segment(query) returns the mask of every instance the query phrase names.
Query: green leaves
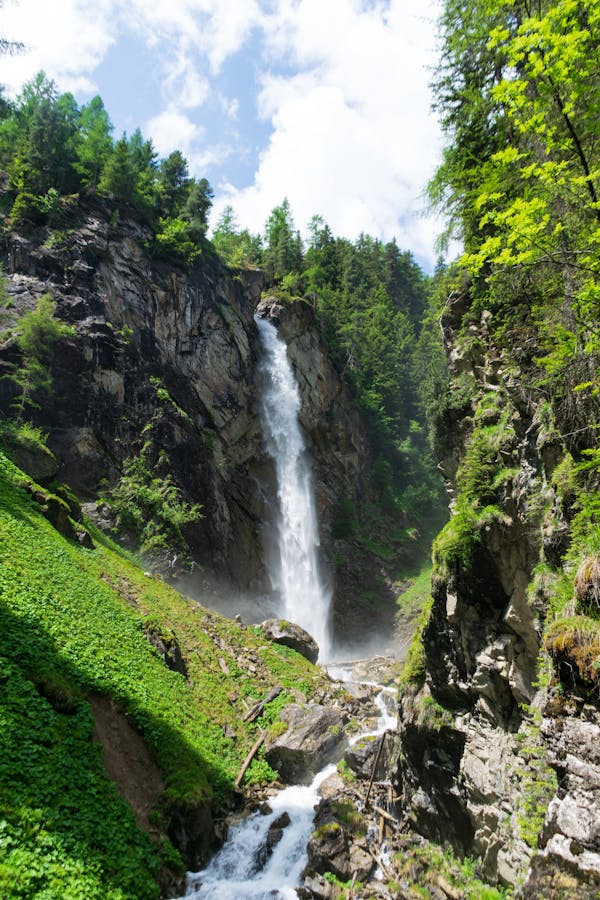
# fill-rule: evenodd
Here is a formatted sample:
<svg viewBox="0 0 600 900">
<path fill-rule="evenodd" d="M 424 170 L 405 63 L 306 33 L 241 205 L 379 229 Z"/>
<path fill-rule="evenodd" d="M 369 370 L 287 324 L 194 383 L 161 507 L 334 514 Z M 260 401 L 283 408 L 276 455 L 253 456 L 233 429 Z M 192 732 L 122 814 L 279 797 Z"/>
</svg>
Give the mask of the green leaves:
<svg viewBox="0 0 600 900">
<path fill-rule="evenodd" d="M 17 413 L 17 421 L 22 422 L 26 408 L 39 408 L 37 397 L 41 391 L 49 391 L 52 383 L 49 361 L 53 347 L 60 340 L 74 333 L 72 328 L 54 317 L 55 305 L 50 294 L 45 294 L 38 300 L 35 310 L 24 314 L 16 325 L 17 343 L 22 355 L 21 364 L 7 377 L 16 386 L 18 393 L 12 404 Z"/>
<path fill-rule="evenodd" d="M 122 477 L 107 495 L 107 501 L 116 514 L 118 529 L 131 533 L 139 540 L 141 553 L 151 553 L 158 550 L 174 548 L 186 550 L 187 545 L 182 533 L 182 527 L 199 519 L 201 506 L 197 504 L 190 505 L 184 501 L 169 472 L 164 472 L 165 459 L 161 460 L 163 474 L 159 474 L 157 464 L 150 461 L 151 442 L 147 441 L 138 454 L 124 462 Z"/>
</svg>

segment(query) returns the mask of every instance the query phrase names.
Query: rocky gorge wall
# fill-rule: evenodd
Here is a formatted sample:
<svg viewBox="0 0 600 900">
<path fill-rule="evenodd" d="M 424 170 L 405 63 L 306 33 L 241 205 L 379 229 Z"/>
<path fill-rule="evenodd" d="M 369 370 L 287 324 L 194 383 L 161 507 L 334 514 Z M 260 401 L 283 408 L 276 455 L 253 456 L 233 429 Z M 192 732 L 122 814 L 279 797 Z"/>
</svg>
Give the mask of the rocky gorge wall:
<svg viewBox="0 0 600 900">
<path fill-rule="evenodd" d="M 422 624 L 422 642 L 412 647 L 400 699 L 400 755 L 395 777 L 403 808 L 417 831 L 476 859 L 485 878 L 518 887 L 517 895 L 530 898 L 600 897 L 600 716 L 597 680 L 584 683 L 569 660 L 561 673 L 545 633 L 557 604 L 558 584 L 572 596 L 567 610 L 576 611 L 572 570 L 565 560 L 574 500 L 565 496 L 564 460 L 590 440 L 581 428 L 569 448 L 557 429 L 542 396 L 537 397 L 513 354 L 494 345 L 486 312 L 475 324 L 465 323 L 465 297 L 454 296 L 441 320 L 452 380 L 452 399 L 446 411 L 443 469 L 451 499 L 452 518 L 435 541 L 431 607 Z M 565 422 L 562 433 L 575 430 Z"/>
<path fill-rule="evenodd" d="M 228 272 L 208 250 L 191 272 L 172 260 L 151 256 L 151 231 L 104 201 L 86 199 L 71 208 L 58 229 L 45 227 L 7 235 L 5 264 L 8 305 L 4 323 L 10 326 L 21 313 L 34 309 L 38 298 L 48 291 L 56 304 L 56 316 L 74 327 L 74 336 L 62 341 L 51 359 L 52 389 L 34 415 L 59 463 L 58 478 L 71 486 L 83 499 L 93 500 L 118 479 L 125 463 L 146 444 L 159 474 L 169 472 L 187 502 L 202 504 L 202 518 L 184 529 L 193 559 L 206 574 L 215 574 L 239 590 L 268 591 L 263 561 L 263 531 L 273 479 L 270 462 L 264 454 L 257 402 L 258 337 L 253 317 L 261 295 L 262 277 L 258 271 Z M 267 299 L 258 312 L 275 320 L 287 342 L 302 394 L 302 419 L 315 469 L 317 500 L 324 550 L 332 582 L 336 581 L 336 618 L 341 638 L 378 627 L 381 618 L 357 604 L 345 560 L 357 557 L 353 549 L 334 543 L 331 533 L 336 501 L 342 492 L 361 502 L 371 462 L 366 429 L 347 389 L 330 361 L 311 308 L 300 300 L 285 305 Z M 5 375 L 19 358 L 16 342 L 9 336 L 0 349 L 0 367 Z M 384 586 L 378 561 L 363 553 L 360 570 Z M 0 381 L 0 406 L 7 414 L 14 391 L 10 381 Z"/>
</svg>

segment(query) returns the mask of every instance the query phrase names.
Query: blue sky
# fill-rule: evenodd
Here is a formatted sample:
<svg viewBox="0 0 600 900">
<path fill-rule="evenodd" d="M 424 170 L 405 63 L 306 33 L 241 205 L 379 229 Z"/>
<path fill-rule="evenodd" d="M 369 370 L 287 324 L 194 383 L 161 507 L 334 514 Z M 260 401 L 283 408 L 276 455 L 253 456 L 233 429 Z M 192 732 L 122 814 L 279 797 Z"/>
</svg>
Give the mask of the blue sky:
<svg viewBox="0 0 600 900">
<path fill-rule="evenodd" d="M 42 67 L 62 90 L 71 90 L 81 104 L 99 92 L 115 126 L 115 135 L 140 127 L 162 156 L 179 147 L 187 156 L 192 174 L 209 179 L 215 191 L 214 220 L 226 204 L 233 205 L 239 224 L 260 232 L 271 209 L 288 196 L 297 227 L 304 231 L 312 214 L 321 214 L 336 234 L 354 238 L 363 231 L 387 240 L 393 237 L 430 270 L 435 260 L 434 240 L 442 225 L 424 212 L 423 192 L 440 156 L 441 138 L 430 104 L 428 84 L 435 61 L 435 24 L 440 0 L 118 0 L 17 0 L 6 0 L 0 11 L 0 34 L 26 43 L 26 52 L 17 57 L 0 57 L 0 80 L 12 95 Z"/>
</svg>

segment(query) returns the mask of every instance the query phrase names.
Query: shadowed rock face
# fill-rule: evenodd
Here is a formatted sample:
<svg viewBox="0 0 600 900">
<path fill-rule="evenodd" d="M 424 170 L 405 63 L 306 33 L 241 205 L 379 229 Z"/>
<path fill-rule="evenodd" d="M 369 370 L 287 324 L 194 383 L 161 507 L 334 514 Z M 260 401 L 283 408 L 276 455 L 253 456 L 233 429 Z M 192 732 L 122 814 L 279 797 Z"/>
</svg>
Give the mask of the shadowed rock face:
<svg viewBox="0 0 600 900">
<path fill-rule="evenodd" d="M 420 833 L 478 858 L 485 878 L 509 884 L 525 883 L 517 896 L 557 898 L 596 896 L 600 877 L 600 823 L 598 819 L 599 761 L 598 756 L 600 715 L 596 698 L 556 697 L 549 702 L 538 682 L 538 659 L 544 618 L 550 598 L 533 580 L 540 562 L 556 565 L 568 545 L 568 526 L 551 475 L 562 454 L 543 429 L 535 402 L 522 384 L 527 374 L 504 365 L 500 351 L 491 344 L 483 316 L 480 326 L 471 325 L 469 335 L 481 338 L 478 351 L 474 342 L 460 344 L 459 331 L 464 308 L 459 297 L 444 314 L 442 324 L 452 375 L 470 375 L 473 387 L 469 408 L 447 414 L 443 466 L 451 495 L 456 495 L 457 474 L 481 416 L 486 415 L 485 424 L 498 424 L 489 406 L 504 414 L 498 459 L 490 461 L 495 475 L 504 468 L 505 477 L 494 497 L 496 514 L 480 525 L 469 551 L 437 562 L 432 585 L 433 610 L 423 635 L 423 673 L 401 694 L 399 720 L 401 751 L 397 768 L 398 789 L 412 823 Z M 478 408 L 478 398 L 495 394 L 501 401 Z"/>
<path fill-rule="evenodd" d="M 150 257 L 143 247 L 152 237 L 148 229 L 126 218 L 113 225 L 114 211 L 107 204 L 87 202 L 73 211 L 64 240 L 48 241 L 48 229 L 8 237 L 8 292 L 17 312 L 33 309 L 38 298 L 49 290 L 57 304 L 57 315 L 74 326 L 76 335 L 58 346 L 52 364 L 53 388 L 38 415 L 39 424 L 49 432 L 49 444 L 60 464 L 58 475 L 86 499 L 95 497 L 102 480 L 115 481 L 124 461 L 139 450 L 143 440 L 151 440 L 157 452 L 167 453 L 169 470 L 188 501 L 203 504 L 203 518 L 185 533 L 196 560 L 244 585 L 263 581 L 262 550 L 257 530 L 264 517 L 264 501 L 257 477 L 264 466 L 260 428 L 255 406 L 256 337 L 253 313 L 260 294 L 260 274 L 251 272 L 234 279 L 212 257 L 192 272 Z M 0 404 L 5 410 L 10 400 L 10 382 L 0 384 Z M 15 353 L 10 347 L 3 350 L 3 360 Z"/>
<path fill-rule="evenodd" d="M 274 489 L 272 462 L 265 456 L 257 404 L 259 340 L 253 316 L 260 299 L 262 273 L 248 270 L 232 275 L 207 250 L 193 271 L 149 255 L 152 231 L 106 201 L 88 199 L 71 208 L 59 233 L 45 227 L 7 236 L 7 289 L 15 317 L 34 308 L 40 296 L 49 290 L 56 303 L 56 315 L 73 326 L 76 334 L 58 344 L 52 362 L 53 392 L 44 398 L 35 420 L 49 435 L 49 446 L 58 461 L 57 477 L 71 486 L 83 500 L 95 500 L 102 484 L 117 481 L 125 461 L 151 441 L 150 462 L 156 463 L 164 453 L 161 474 L 170 473 L 187 502 L 202 504 L 202 518 L 184 529 L 194 559 L 206 571 L 245 591 L 269 591 L 263 560 L 269 497 Z M 259 314 L 273 319 L 287 343 L 302 397 L 301 418 L 313 464 L 324 564 L 335 587 L 334 628 L 338 639 L 367 638 L 393 616 L 393 598 L 380 563 L 367 552 L 332 537 L 332 518 L 339 497 L 363 498 L 371 460 L 366 430 L 347 388 L 332 364 L 311 307 L 302 300 L 283 305 L 272 299 L 261 301 Z M 15 341 L 0 348 L 0 375 L 19 358 Z M 7 412 L 13 395 L 12 383 L 0 380 L 0 412 Z M 371 593 L 383 598 L 376 610 L 360 596 Z"/>
<path fill-rule="evenodd" d="M 265 751 L 265 759 L 278 771 L 282 782 L 291 784 L 295 783 L 308 784 L 319 770 L 333 759 L 339 756 L 346 742 L 346 738 L 341 714 L 337 710 L 312 703 L 302 706 L 294 704 L 284 708 L 279 717 L 288 727 L 286 733 L 270 742 Z"/>
</svg>

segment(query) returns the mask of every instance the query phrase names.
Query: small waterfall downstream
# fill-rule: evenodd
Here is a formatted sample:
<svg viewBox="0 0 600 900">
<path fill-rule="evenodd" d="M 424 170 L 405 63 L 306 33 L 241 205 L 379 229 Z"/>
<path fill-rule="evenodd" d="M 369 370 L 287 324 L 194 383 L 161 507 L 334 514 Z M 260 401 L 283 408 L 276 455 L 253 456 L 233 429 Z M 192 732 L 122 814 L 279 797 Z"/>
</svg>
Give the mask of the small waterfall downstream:
<svg viewBox="0 0 600 900">
<path fill-rule="evenodd" d="M 328 764 L 319 772 L 309 786 L 290 786 L 269 799 L 270 810 L 266 815 L 257 810 L 231 829 L 222 850 L 214 857 L 205 870 L 197 873 L 188 873 L 185 900 L 293 900 L 297 900 L 296 888 L 301 884 L 302 874 L 307 862 L 307 845 L 313 826 L 315 807 L 319 800 L 321 784 L 336 770 L 335 764 Z M 363 737 L 381 735 L 386 729 L 396 729 L 397 720 L 390 712 L 385 696 L 396 698 L 395 690 L 376 685 L 380 690 L 374 702 L 380 713 L 375 730 L 357 734 L 350 741 L 351 746 Z M 265 861 L 264 850 L 268 843 L 269 832 L 286 813 L 289 819 L 281 838 Z M 344 681 L 351 677 L 351 670 L 344 668 L 327 668 L 332 677 Z"/>
<path fill-rule="evenodd" d="M 321 583 L 318 560 L 319 537 L 311 472 L 299 421 L 300 395 L 287 354 L 286 343 L 280 339 L 274 326 L 268 320 L 256 318 L 264 355 L 261 367 L 264 383 L 261 399 L 261 417 L 267 450 L 275 462 L 278 505 L 276 519 L 276 550 L 268 561 L 269 573 L 274 590 L 279 593 L 282 603 L 281 616 L 301 626 L 313 635 L 320 648 L 320 661 L 327 658 L 330 648 L 329 615 L 331 596 Z"/>
</svg>

